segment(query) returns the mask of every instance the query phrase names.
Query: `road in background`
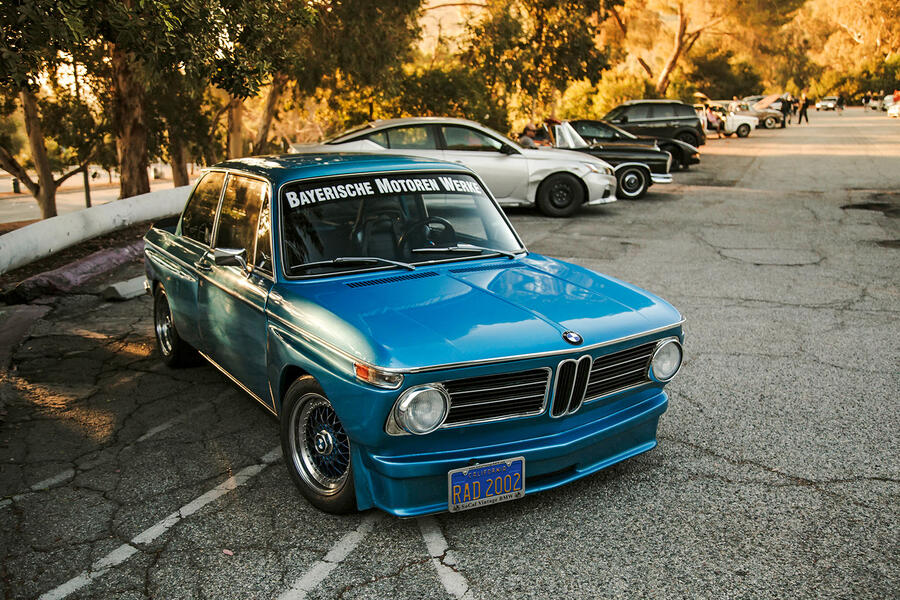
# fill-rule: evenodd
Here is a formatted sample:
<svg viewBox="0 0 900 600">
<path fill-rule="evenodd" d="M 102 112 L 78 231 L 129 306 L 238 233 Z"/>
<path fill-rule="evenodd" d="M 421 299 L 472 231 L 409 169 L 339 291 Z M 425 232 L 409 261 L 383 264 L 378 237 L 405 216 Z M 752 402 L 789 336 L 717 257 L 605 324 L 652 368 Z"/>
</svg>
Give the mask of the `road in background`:
<svg viewBox="0 0 900 600">
<path fill-rule="evenodd" d="M 639 200 L 594 207 L 569 220 L 551 220 L 526 209 L 509 212 L 531 251 L 560 257 L 640 285 L 670 300 L 687 317 L 686 364 L 672 385 L 656 449 L 580 481 L 513 502 L 421 521 L 366 515 L 335 517 L 311 509 L 293 486 L 281 461 L 269 462 L 277 440 L 277 422 L 209 365 L 170 371 L 154 355 L 149 298 L 110 305 L 89 294 L 62 297 L 15 352 L 3 389 L 7 412 L 0 436 L 0 579 L 3 598 L 31 598 L 54 589 L 54 597 L 103 599 L 140 598 L 483 598 L 893 598 L 900 587 L 900 443 L 900 348 L 900 122 L 850 109 L 842 115 L 812 112 L 810 126 L 754 131 L 748 139 L 713 140 L 703 147 L 702 163 Z"/>
</svg>

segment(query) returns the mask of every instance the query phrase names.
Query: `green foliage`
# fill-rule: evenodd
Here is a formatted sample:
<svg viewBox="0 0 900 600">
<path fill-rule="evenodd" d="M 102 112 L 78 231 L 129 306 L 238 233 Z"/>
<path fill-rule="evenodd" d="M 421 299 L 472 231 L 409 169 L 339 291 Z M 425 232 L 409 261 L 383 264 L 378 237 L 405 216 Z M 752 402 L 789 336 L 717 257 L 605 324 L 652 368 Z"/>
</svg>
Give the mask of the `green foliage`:
<svg viewBox="0 0 900 600">
<path fill-rule="evenodd" d="M 734 96 L 741 97 L 754 93 L 762 87 L 761 78 L 749 62 L 737 58 L 731 50 L 725 50 L 712 46 L 704 46 L 697 49 L 691 54 L 687 63 L 676 77 L 683 81 L 677 86 L 672 95 L 687 102 L 697 90 L 712 99 L 730 99 Z"/>
<path fill-rule="evenodd" d="M 463 63 L 481 74 L 496 97 L 521 96 L 527 105 L 537 103 L 546 106 L 572 82 L 585 79 L 594 84 L 599 79 L 600 73 L 607 65 L 608 51 L 595 43 L 605 11 L 601 3 L 576 0 L 501 0 L 488 6 L 486 17 L 468 26 L 465 47 L 461 57 Z"/>
<path fill-rule="evenodd" d="M 2 114 L 0 117 L 0 147 L 5 148 L 13 157 L 21 152 L 26 145 L 27 141 L 23 131 L 22 125 L 16 114 Z"/>
<path fill-rule="evenodd" d="M 108 133 L 108 122 L 86 102 L 76 96 L 68 89 L 60 88 L 50 97 L 42 98 L 39 104 L 41 110 L 44 136 L 54 141 L 58 149 L 57 160 L 61 166 L 78 165 L 91 158 L 98 141 Z"/>
<path fill-rule="evenodd" d="M 614 107 L 628 100 L 652 97 L 652 85 L 647 80 L 640 76 L 622 69 L 610 69 L 602 72 L 602 76 L 597 84 L 593 87 L 587 79 L 573 83 L 564 93 L 561 100 L 559 110 L 559 117 L 566 119 L 591 118 L 600 119 Z"/>
</svg>

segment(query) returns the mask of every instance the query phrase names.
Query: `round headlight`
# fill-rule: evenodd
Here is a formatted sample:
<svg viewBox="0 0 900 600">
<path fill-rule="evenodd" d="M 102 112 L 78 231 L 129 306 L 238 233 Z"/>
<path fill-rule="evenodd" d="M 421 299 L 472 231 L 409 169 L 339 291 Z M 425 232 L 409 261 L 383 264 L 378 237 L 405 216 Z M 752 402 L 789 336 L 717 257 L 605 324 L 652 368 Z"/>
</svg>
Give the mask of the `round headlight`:
<svg viewBox="0 0 900 600">
<path fill-rule="evenodd" d="M 395 407 L 395 418 L 400 427 L 412 434 L 421 435 L 429 433 L 441 426 L 446 418 L 449 408 L 449 395 L 442 385 L 432 384 L 408 389 L 401 396 Z"/>
<path fill-rule="evenodd" d="M 682 361 L 682 351 L 680 343 L 676 340 L 670 339 L 664 341 L 658 345 L 652 357 L 650 365 L 650 375 L 653 380 L 660 382 L 665 382 L 671 380 L 676 374 L 680 368 Z"/>
</svg>

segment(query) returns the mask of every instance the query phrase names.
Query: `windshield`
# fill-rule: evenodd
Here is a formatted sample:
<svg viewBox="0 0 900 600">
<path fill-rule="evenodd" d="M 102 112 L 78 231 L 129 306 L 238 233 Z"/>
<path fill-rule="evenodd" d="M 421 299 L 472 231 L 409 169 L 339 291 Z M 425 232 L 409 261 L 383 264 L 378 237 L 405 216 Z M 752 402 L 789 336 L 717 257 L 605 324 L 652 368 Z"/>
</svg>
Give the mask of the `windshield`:
<svg viewBox="0 0 900 600">
<path fill-rule="evenodd" d="M 603 117 L 603 121 L 609 121 L 614 120 L 618 118 L 623 115 L 626 109 L 625 105 L 620 105 L 612 110 Z"/>
<path fill-rule="evenodd" d="M 500 211 L 473 177 L 462 173 L 404 173 L 294 182 L 284 185 L 281 191 L 282 241 L 283 268 L 288 278 L 381 268 L 413 268 L 418 264 L 449 260 L 463 260 L 487 256 L 505 256 L 524 251 L 515 234 Z"/>
</svg>

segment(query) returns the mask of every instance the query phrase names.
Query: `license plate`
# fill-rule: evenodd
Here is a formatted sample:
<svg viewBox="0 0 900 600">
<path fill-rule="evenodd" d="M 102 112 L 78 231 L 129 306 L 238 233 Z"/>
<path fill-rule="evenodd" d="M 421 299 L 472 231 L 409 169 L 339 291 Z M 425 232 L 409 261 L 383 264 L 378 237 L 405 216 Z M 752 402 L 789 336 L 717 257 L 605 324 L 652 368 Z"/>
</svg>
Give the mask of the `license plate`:
<svg viewBox="0 0 900 600">
<path fill-rule="evenodd" d="M 455 512 L 520 498 L 524 496 L 525 461 L 523 456 L 451 470 L 448 474 L 448 507 L 450 512 Z"/>
</svg>

